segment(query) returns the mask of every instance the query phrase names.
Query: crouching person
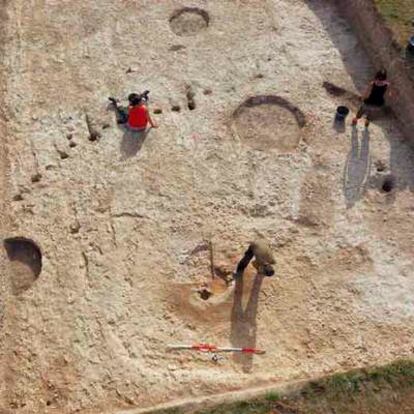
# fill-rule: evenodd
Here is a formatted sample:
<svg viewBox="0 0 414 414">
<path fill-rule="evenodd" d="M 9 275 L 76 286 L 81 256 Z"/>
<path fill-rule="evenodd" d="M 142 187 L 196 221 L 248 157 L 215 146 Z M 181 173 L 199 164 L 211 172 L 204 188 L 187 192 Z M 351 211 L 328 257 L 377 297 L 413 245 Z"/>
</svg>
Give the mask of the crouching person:
<svg viewBox="0 0 414 414">
<path fill-rule="evenodd" d="M 254 256 L 255 259 L 252 264 L 257 269 L 258 273 L 268 277 L 273 276 L 275 272 L 274 268 L 275 262 L 272 250 L 268 241 L 264 239 L 260 239 L 250 244 L 243 257 L 238 264 L 236 271 L 233 278 L 238 278 L 243 276 L 244 271 Z"/>
</svg>

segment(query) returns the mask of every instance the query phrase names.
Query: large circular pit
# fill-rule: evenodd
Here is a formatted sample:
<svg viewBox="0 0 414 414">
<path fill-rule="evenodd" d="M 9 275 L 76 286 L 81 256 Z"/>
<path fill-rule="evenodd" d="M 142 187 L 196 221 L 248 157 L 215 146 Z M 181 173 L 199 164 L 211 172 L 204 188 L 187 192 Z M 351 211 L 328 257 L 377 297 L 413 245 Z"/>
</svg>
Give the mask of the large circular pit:
<svg viewBox="0 0 414 414">
<path fill-rule="evenodd" d="M 39 247 L 32 240 L 22 237 L 12 237 L 4 240 L 4 246 L 11 264 L 11 269 L 12 273 L 11 278 L 11 285 L 13 293 L 17 295 L 30 288 L 40 275 L 42 267 L 42 254 Z"/>
<path fill-rule="evenodd" d="M 260 150 L 276 149 L 281 153 L 286 153 L 293 152 L 298 146 L 300 142 L 301 136 L 300 130 L 305 126 L 305 117 L 302 111 L 283 98 L 271 95 L 263 95 L 249 98 L 237 108 L 233 115 L 235 130 L 242 141 L 253 149 Z"/>
<path fill-rule="evenodd" d="M 173 13 L 169 20 L 170 26 L 172 30 L 176 35 L 181 36 L 191 36 L 195 35 L 201 31 L 205 30 L 209 24 L 209 15 L 206 11 L 196 7 L 186 7 L 178 10 Z"/>
</svg>

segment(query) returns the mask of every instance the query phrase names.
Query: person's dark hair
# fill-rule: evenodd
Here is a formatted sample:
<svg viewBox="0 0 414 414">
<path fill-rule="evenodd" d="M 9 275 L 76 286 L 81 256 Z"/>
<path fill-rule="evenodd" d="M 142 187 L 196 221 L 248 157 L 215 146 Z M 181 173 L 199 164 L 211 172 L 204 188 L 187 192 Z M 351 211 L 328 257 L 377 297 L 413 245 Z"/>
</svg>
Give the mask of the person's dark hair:
<svg viewBox="0 0 414 414">
<path fill-rule="evenodd" d="M 270 265 L 265 265 L 263 269 L 263 272 L 265 276 L 269 277 L 273 276 L 275 272 L 272 266 Z"/>
<path fill-rule="evenodd" d="M 130 104 L 134 106 L 134 105 L 138 105 L 140 104 L 142 100 L 142 96 L 136 93 L 132 93 L 128 96 L 128 100 Z"/>
<path fill-rule="evenodd" d="M 384 81 L 387 79 L 387 71 L 385 69 L 381 69 L 383 70 L 378 71 L 375 76 L 375 80 Z"/>
<path fill-rule="evenodd" d="M 139 95 L 137 95 L 137 96 L 130 100 L 130 104 L 133 106 L 135 106 L 141 104 L 142 102 L 143 101 L 141 96 Z"/>
</svg>

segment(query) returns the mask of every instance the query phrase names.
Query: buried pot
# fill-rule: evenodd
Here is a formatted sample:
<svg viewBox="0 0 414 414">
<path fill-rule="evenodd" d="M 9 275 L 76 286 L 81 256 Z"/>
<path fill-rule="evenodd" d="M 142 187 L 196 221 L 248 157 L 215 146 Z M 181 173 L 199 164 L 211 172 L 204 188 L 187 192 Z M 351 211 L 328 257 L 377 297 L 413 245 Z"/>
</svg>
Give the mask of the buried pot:
<svg viewBox="0 0 414 414">
<path fill-rule="evenodd" d="M 349 108 L 345 106 L 338 106 L 336 110 L 335 121 L 339 122 L 343 122 L 348 114 L 349 114 Z"/>
</svg>

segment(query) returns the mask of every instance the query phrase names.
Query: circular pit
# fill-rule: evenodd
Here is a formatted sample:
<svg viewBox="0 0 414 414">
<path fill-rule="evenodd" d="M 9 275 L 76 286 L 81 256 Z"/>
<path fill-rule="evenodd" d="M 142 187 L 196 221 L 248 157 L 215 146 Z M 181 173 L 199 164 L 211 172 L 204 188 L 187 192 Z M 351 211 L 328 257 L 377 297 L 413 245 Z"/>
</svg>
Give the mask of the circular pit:
<svg viewBox="0 0 414 414">
<path fill-rule="evenodd" d="M 289 153 L 294 151 L 298 147 L 301 137 L 301 130 L 306 124 L 304 113 L 298 108 L 285 99 L 278 96 L 269 95 L 251 97 L 239 106 L 235 111 L 233 115 L 235 130 L 242 141 L 253 149 L 262 150 L 276 149 L 281 153 Z"/>
<path fill-rule="evenodd" d="M 40 248 L 32 240 L 22 237 L 12 237 L 4 240 L 4 246 L 11 264 L 11 284 L 13 293 L 17 295 L 30 288 L 40 275 L 42 267 L 42 254 Z"/>
<path fill-rule="evenodd" d="M 181 36 L 193 36 L 202 31 L 206 29 L 209 25 L 210 20 L 209 15 L 205 10 L 195 7 L 184 7 L 174 12 L 170 18 L 169 21 L 171 29 L 176 35 Z"/>
</svg>

